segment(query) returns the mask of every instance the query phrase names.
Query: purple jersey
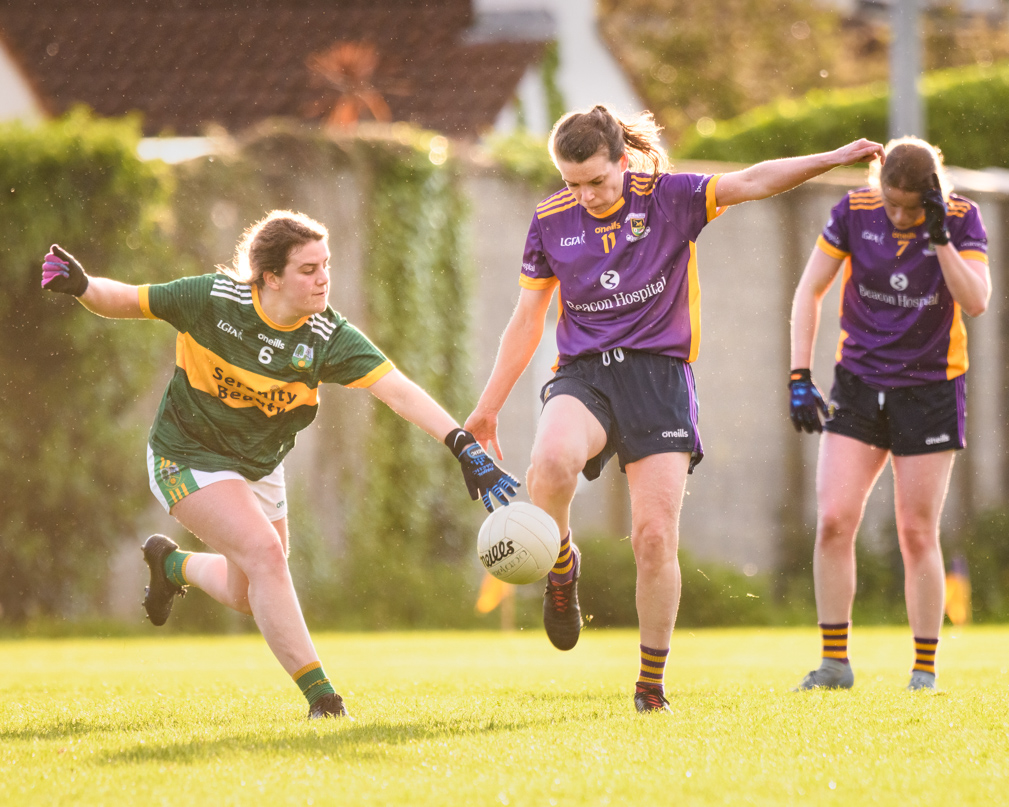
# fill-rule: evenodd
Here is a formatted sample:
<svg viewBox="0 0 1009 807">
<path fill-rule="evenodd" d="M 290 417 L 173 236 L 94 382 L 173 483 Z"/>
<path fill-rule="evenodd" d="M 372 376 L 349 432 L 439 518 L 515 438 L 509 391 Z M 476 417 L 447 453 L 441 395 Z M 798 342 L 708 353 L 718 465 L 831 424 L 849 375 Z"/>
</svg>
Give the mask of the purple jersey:
<svg viewBox="0 0 1009 807">
<path fill-rule="evenodd" d="M 868 188 L 849 192 L 835 207 L 816 245 L 828 255 L 844 260 L 841 293 L 841 332 L 835 360 L 870 386 L 881 390 L 925 384 L 955 378 L 966 372 L 968 366 L 966 336 L 961 310 L 946 286 L 937 257 L 930 247 L 925 222 L 906 230 L 897 230 L 886 216 L 880 191 Z M 965 197 L 949 196 L 947 223 L 952 243 L 965 259 L 987 262 L 987 235 L 977 206 Z"/>
<path fill-rule="evenodd" d="M 662 174 L 650 189 L 651 175 L 626 172 L 622 197 L 603 215 L 596 217 L 577 203 L 570 189 L 557 192 L 538 205 L 526 241 L 520 284 L 527 289 L 547 289 L 560 282 L 557 340 L 560 366 L 582 355 L 602 352 L 618 347 L 677 357 L 690 362 L 697 357 L 700 334 L 700 300 L 695 241 L 704 226 L 722 211 L 715 206 L 715 191 L 718 175 Z"/>
</svg>

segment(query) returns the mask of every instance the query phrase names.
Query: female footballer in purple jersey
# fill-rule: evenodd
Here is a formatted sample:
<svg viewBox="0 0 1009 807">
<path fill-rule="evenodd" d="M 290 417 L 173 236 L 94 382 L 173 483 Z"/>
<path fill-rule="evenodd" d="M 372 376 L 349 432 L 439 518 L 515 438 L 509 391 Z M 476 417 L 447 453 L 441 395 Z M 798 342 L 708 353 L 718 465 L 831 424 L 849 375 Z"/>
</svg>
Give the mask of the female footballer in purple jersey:
<svg viewBox="0 0 1009 807">
<path fill-rule="evenodd" d="M 944 608 L 944 569 L 938 528 L 956 450 L 964 447 L 967 353 L 962 312 L 974 317 L 985 312 L 991 292 L 984 227 L 976 204 L 952 193 L 937 149 L 918 138 L 903 138 L 887 144 L 885 164 L 870 167 L 869 187 L 850 192 L 835 206 L 800 279 L 793 301 L 791 332 L 791 416 L 797 430 L 822 432 L 816 483 L 818 512 L 814 553 L 814 588 L 823 643 L 822 665 L 805 676 L 798 688 L 850 688 L 855 680 L 847 656 L 847 642 L 856 585 L 855 540 L 867 497 L 888 459 L 892 462 L 898 542 L 905 568 L 905 599 L 916 652 L 908 690 L 935 690 L 935 659 Z M 841 332 L 829 409 L 812 383 L 810 371 L 822 300 L 842 266 Z"/>
<path fill-rule="evenodd" d="M 175 519 L 215 551 L 183 552 L 168 536 L 152 535 L 142 547 L 151 578 L 143 604 L 153 625 L 166 623 L 175 597 L 192 584 L 232 610 L 252 615 L 271 650 L 308 699 L 310 719 L 347 715 L 343 701 L 325 674 L 303 617 L 287 563 L 289 545 L 283 459 L 293 446 L 296 433 L 311 422 L 317 409 L 319 383 L 329 382 L 367 390 L 401 416 L 446 444 L 461 463 L 465 483 L 473 500 L 480 494 L 489 511 L 491 493 L 505 504 L 518 483 L 498 467 L 442 407 L 400 371 L 362 334 L 329 306 L 330 276 L 328 230 L 320 223 L 292 211 L 274 211 L 248 229 L 237 249 L 234 270 L 140 287 L 101 277 L 89 277 L 76 259 L 56 244 L 44 260 L 42 286 L 44 290 L 76 296 L 88 310 L 107 318 L 161 319 L 178 328 L 177 365 L 151 432 L 148 459 L 152 492 Z"/>
<path fill-rule="evenodd" d="M 465 427 L 500 456 L 496 417 L 539 343 L 554 289 L 559 286 L 558 369 L 540 394 L 544 403 L 527 476 L 531 500 L 555 518 L 564 539 L 544 595 L 544 623 L 550 642 L 563 651 L 575 646 L 582 626 L 576 586 L 581 559 L 569 532 L 569 512 L 579 472 L 592 480 L 615 453 L 628 479 L 632 508 L 632 544 L 637 566 L 636 602 L 640 625 L 641 671 L 633 700 L 639 712 L 667 709 L 663 686 L 664 668 L 679 601 L 678 520 L 687 474 L 702 457 L 694 382 L 689 363 L 696 359 L 699 334 L 699 296 L 695 242 L 703 227 L 729 205 L 765 198 L 789 189 L 832 168 L 882 157 L 882 146 L 862 139 L 832 152 L 765 162 L 737 172 L 711 176 L 669 173 L 657 126 L 648 111 L 625 123 L 602 105 L 567 115 L 556 124 L 550 138 L 550 151 L 566 187 L 538 205 L 529 231 L 522 266 L 518 304 L 504 332 L 493 373 Z M 629 171 L 630 166 L 651 168 L 646 174 Z"/>
</svg>

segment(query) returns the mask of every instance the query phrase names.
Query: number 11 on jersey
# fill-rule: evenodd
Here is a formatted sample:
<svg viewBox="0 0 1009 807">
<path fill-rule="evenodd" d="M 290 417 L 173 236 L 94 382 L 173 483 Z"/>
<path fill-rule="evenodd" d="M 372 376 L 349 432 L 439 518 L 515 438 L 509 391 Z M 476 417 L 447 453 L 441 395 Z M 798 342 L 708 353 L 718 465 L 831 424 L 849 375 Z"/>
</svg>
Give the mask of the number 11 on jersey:
<svg viewBox="0 0 1009 807">
<path fill-rule="evenodd" d="M 615 246 L 616 240 L 616 236 L 614 232 L 608 232 L 601 235 L 604 248 L 604 251 L 607 255 Z"/>
</svg>

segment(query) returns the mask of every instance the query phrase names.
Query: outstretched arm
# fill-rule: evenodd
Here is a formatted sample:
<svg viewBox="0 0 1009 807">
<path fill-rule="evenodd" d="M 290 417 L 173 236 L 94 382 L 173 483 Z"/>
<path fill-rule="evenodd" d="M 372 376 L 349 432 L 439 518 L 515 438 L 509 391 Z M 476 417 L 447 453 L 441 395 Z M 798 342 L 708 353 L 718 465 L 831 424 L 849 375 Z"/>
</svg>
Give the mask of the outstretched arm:
<svg viewBox="0 0 1009 807">
<path fill-rule="evenodd" d="M 479 497 L 488 511 L 493 510 L 492 494 L 501 504 L 506 504 L 520 486 L 518 480 L 496 465 L 469 433 L 459 428 L 457 423 L 428 393 L 398 370 L 392 370 L 369 387 L 373 395 L 402 417 L 446 444 L 460 463 L 470 497 L 475 500 Z"/>
<path fill-rule="evenodd" d="M 75 296 L 89 310 L 101 316 L 111 318 L 144 318 L 140 305 L 138 287 L 110 279 L 88 276 L 77 259 L 58 245 L 54 244 L 44 260 L 43 269 L 42 288 L 48 291 Z"/>
<path fill-rule="evenodd" d="M 499 459 L 503 458 L 497 435 L 497 417 L 516 382 L 531 360 L 542 337 L 545 317 L 553 292 L 553 287 L 546 289 L 522 289 L 515 309 L 510 320 L 503 333 L 494 367 L 476 407 L 467 420 L 465 426 L 482 446 L 492 445 Z"/>
<path fill-rule="evenodd" d="M 426 391 L 398 370 L 394 369 L 369 387 L 370 392 L 400 416 L 419 427 L 437 440 L 442 441 L 459 424 Z"/>
<path fill-rule="evenodd" d="M 793 188 L 836 167 L 885 158 L 883 145 L 875 142 L 861 139 L 833 151 L 803 156 L 764 161 L 744 169 L 722 175 L 715 186 L 716 203 L 719 207 L 766 198 Z"/>
</svg>

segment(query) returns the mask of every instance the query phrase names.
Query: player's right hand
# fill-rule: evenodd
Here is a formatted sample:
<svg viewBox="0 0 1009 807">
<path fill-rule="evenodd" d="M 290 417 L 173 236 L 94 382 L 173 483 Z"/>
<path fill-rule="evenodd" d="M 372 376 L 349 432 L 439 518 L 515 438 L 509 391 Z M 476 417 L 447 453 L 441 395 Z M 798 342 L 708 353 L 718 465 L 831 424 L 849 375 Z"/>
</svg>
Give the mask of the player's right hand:
<svg viewBox="0 0 1009 807">
<path fill-rule="evenodd" d="M 48 291 L 72 295 L 78 297 L 85 293 L 89 284 L 89 279 L 80 263 L 69 253 L 56 244 L 52 244 L 50 251 L 45 257 L 43 265 L 42 288 Z"/>
<path fill-rule="evenodd" d="M 789 383 L 790 395 L 790 418 L 797 432 L 806 431 L 807 433 L 822 432 L 821 414 L 825 416 L 827 412 L 827 407 L 821 394 L 811 379 L 811 374 L 808 368 L 792 370 Z"/>
<path fill-rule="evenodd" d="M 463 429 L 455 429 L 446 436 L 444 441 L 460 463 L 467 489 L 472 500 L 480 499 L 489 513 L 494 511 L 492 496 L 502 505 L 507 505 L 510 498 L 515 496 L 520 483 L 506 471 L 498 466 L 484 451 L 472 434 Z"/>
<path fill-rule="evenodd" d="M 945 245 L 949 243 L 950 236 L 945 224 L 948 208 L 942 193 L 940 182 L 937 174 L 933 173 L 931 178 L 932 182 L 932 187 L 922 195 L 922 203 L 925 213 L 925 221 L 931 245 Z"/>
</svg>

